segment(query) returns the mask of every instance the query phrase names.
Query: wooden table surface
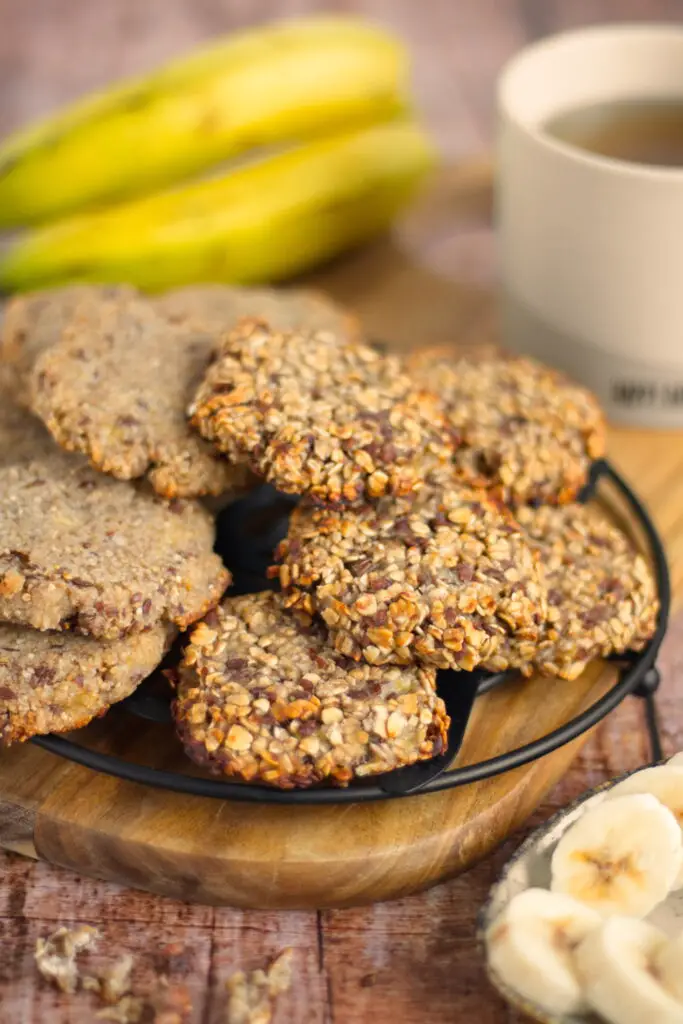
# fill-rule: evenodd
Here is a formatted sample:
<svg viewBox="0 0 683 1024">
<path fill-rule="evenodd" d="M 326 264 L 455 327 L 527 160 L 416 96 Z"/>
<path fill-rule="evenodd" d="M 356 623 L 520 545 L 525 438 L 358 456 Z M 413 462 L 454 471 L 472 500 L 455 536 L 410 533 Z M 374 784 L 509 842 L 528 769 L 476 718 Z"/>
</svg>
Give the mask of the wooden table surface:
<svg viewBox="0 0 683 1024">
<path fill-rule="evenodd" d="M 60 997 L 38 979 L 31 959 L 36 938 L 62 923 L 85 922 L 100 927 L 106 952 L 132 951 L 136 956 L 135 985 L 144 989 L 161 970 L 188 986 L 193 1000 L 192 1024 L 217 1024 L 225 1020 L 224 978 L 241 966 L 257 966 L 284 945 L 294 947 L 294 986 L 277 1008 L 275 1024 L 355 1024 L 359 1022 L 422 1024 L 476 1020 L 478 1024 L 503 1024 L 517 1019 L 487 987 L 474 938 L 476 913 L 501 865 L 520 840 L 518 835 L 494 856 L 462 878 L 404 901 L 355 910 L 280 914 L 235 911 L 182 904 L 86 879 L 16 856 L 4 855 L 0 887 L 0 1020 L 22 1024 L 89 1024 L 93 1019 L 92 996 Z M 416 90 L 426 119 L 446 155 L 453 158 L 486 151 L 492 135 L 494 78 L 505 59 L 527 40 L 566 27 L 600 21 L 681 19 L 679 0 L 421 0 L 361 0 L 345 3 L 317 3 L 310 0 L 53 0 L 0 0 L 0 135 L 92 87 L 145 68 L 214 34 L 284 13 L 298 14 L 317 9 L 358 10 L 389 24 L 409 41 L 415 57 Z M 570 771 L 536 816 L 539 821 L 583 790 L 648 758 L 641 706 L 630 699 L 597 730 Z M 683 747 L 683 615 L 672 624 L 661 660 L 664 682 L 659 699 L 666 753 Z M 479 231 L 425 247 L 424 258 L 446 275 L 489 281 L 492 273 L 490 233 Z M 169 961 L 162 949 L 172 942 L 184 950 Z"/>
</svg>

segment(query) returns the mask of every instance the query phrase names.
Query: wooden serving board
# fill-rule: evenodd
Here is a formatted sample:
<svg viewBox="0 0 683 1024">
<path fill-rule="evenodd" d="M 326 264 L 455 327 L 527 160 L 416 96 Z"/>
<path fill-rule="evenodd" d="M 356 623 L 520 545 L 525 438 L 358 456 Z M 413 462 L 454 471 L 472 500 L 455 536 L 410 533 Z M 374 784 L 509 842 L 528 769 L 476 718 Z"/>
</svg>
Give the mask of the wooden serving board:
<svg viewBox="0 0 683 1024">
<path fill-rule="evenodd" d="M 248 805 L 177 795 L 98 775 L 29 744 L 0 753 L 0 846 L 90 875 L 192 901 L 260 908 L 339 907 L 399 897 L 432 885 L 463 870 L 488 853 L 527 818 L 567 768 L 584 739 L 580 739 L 541 760 L 501 776 L 442 793 L 372 804 L 305 807 Z M 490 228 L 486 222 L 490 195 L 487 165 L 476 165 L 441 179 L 404 228 L 399 242 L 381 241 L 320 274 L 313 281 L 359 311 L 371 336 L 390 340 L 401 347 L 449 340 L 464 344 L 494 341 Z M 579 713 L 608 690 L 614 679 L 614 668 L 597 662 L 575 683 L 547 680 L 513 681 L 478 700 L 456 765 L 465 765 L 491 757 L 537 738 Z M 650 506 L 667 543 L 676 599 L 683 597 L 683 434 L 612 430 L 608 453 Z M 78 737 L 105 750 L 163 768 L 183 767 L 186 763 L 170 728 L 139 722 L 117 708 Z"/>
</svg>

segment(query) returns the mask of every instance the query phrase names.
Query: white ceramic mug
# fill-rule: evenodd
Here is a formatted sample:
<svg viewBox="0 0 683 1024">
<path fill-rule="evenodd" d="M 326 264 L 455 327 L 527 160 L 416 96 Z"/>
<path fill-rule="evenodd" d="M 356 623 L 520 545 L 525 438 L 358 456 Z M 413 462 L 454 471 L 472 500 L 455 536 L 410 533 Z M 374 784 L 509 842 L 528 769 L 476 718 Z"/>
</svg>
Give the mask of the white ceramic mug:
<svg viewBox="0 0 683 1024">
<path fill-rule="evenodd" d="M 502 319 L 505 344 L 516 351 L 528 353 L 563 369 L 595 390 L 611 418 L 634 424 L 683 427 L 683 169 L 637 164 L 595 155 L 549 136 L 542 128 L 553 115 L 591 103 L 618 99 L 683 97 L 683 25 L 625 25 L 588 28 L 549 38 L 525 49 L 507 65 L 498 83 L 497 213 L 502 284 Z"/>
</svg>

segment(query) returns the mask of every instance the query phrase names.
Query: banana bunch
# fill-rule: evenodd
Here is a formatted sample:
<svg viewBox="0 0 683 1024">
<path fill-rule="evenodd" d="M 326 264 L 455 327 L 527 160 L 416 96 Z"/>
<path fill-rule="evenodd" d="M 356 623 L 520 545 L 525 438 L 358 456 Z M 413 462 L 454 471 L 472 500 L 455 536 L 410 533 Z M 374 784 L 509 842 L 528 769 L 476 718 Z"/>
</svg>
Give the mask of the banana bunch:
<svg viewBox="0 0 683 1024">
<path fill-rule="evenodd" d="M 408 62 L 403 48 L 385 32 L 354 18 L 320 16 L 247 30 L 172 64 L 154 74 L 83 101 L 43 123 L 15 135 L 0 146 L 0 229 L 39 224 L 35 231 L 18 237 L 0 259 L 0 287 L 10 291 L 72 281 L 125 281 L 151 290 L 202 280 L 249 283 L 282 280 L 384 230 L 410 198 L 435 159 L 430 142 L 409 115 Z"/>
<path fill-rule="evenodd" d="M 485 935 L 489 967 L 500 989 L 513 991 L 527 1003 L 529 1015 L 539 1019 L 581 1019 L 592 1011 L 611 1024 L 641 1024 L 646 1020 L 662 1024 L 683 1024 L 683 934 L 671 938 L 644 918 L 683 885 L 683 851 L 681 825 L 683 821 L 683 755 L 677 755 L 669 763 L 638 771 L 608 790 L 603 801 L 580 816 L 561 837 L 552 854 L 550 889 L 530 888 L 513 897 Z"/>
</svg>

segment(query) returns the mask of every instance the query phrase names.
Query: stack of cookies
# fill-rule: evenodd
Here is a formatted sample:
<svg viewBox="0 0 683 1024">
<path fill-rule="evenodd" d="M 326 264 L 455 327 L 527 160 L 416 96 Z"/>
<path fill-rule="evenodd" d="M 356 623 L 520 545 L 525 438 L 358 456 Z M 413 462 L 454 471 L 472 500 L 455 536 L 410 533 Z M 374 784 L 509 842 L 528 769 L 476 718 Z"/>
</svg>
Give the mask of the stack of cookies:
<svg viewBox="0 0 683 1024">
<path fill-rule="evenodd" d="M 77 727 L 129 693 L 161 660 L 176 634 L 201 618 L 181 655 L 174 717 L 189 757 L 214 772 L 288 788 L 328 781 L 341 784 L 431 757 L 445 749 L 448 719 L 436 686 L 437 670 L 511 669 L 573 679 L 593 657 L 642 648 L 656 628 L 657 596 L 648 565 L 614 524 L 575 500 L 604 444 L 603 418 L 592 396 L 544 367 L 524 359 L 457 360 L 440 348 L 402 360 L 364 345 L 354 321 L 336 306 L 308 293 L 201 287 L 147 299 L 128 288 L 78 287 L 16 299 L 7 312 L 0 345 L 0 621 L 0 731 L 5 741 Z M 274 558 L 281 591 L 220 599 L 230 577 L 213 552 L 213 519 L 197 498 L 231 501 L 262 481 L 301 499 Z"/>
</svg>

